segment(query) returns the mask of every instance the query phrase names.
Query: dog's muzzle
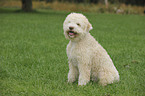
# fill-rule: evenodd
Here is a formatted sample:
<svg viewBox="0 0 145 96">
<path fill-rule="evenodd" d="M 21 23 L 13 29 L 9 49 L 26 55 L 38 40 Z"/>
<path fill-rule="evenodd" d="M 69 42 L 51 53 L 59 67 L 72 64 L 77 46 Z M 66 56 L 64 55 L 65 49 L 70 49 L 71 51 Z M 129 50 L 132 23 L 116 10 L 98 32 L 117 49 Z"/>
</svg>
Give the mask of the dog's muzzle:
<svg viewBox="0 0 145 96">
<path fill-rule="evenodd" d="M 77 36 L 77 33 L 71 30 L 68 31 L 68 36 L 71 38 L 73 38 Z"/>
</svg>

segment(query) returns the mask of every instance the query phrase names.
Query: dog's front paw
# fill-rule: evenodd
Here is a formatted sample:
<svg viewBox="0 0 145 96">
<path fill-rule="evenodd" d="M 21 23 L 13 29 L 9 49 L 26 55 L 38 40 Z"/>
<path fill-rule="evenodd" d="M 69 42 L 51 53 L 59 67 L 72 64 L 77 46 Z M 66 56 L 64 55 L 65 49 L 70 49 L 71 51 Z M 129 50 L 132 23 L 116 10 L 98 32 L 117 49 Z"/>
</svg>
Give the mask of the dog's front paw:
<svg viewBox="0 0 145 96">
<path fill-rule="evenodd" d="M 90 80 L 79 80 L 78 85 L 82 86 L 87 84 L 89 81 Z"/>
<path fill-rule="evenodd" d="M 74 78 L 70 79 L 69 77 L 68 82 L 68 83 L 72 83 L 76 81 L 75 80 Z"/>
<path fill-rule="evenodd" d="M 76 77 L 74 75 L 70 75 L 69 73 L 68 78 L 68 83 L 72 83 L 76 81 Z"/>
</svg>

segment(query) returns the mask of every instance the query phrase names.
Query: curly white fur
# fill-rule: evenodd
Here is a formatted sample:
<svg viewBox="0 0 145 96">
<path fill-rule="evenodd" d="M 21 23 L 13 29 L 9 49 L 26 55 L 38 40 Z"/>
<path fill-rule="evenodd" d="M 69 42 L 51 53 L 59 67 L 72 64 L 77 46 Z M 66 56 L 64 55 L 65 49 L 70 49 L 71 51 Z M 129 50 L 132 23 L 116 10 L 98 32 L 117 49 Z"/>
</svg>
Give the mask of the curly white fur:
<svg viewBox="0 0 145 96">
<path fill-rule="evenodd" d="M 85 85 L 90 81 L 90 77 L 93 81 L 99 81 L 100 84 L 104 86 L 112 83 L 115 81 L 119 81 L 119 74 L 114 65 L 110 57 L 107 53 L 105 49 L 91 36 L 89 32 L 92 28 L 92 26 L 89 22 L 87 18 L 83 15 L 79 13 L 70 13 L 66 18 L 63 25 L 64 33 L 65 37 L 70 40 L 69 44 L 67 46 L 67 54 L 69 62 L 69 66 L 68 81 L 70 83 L 74 82 L 78 77 L 79 81 L 78 79 L 78 85 Z"/>
</svg>

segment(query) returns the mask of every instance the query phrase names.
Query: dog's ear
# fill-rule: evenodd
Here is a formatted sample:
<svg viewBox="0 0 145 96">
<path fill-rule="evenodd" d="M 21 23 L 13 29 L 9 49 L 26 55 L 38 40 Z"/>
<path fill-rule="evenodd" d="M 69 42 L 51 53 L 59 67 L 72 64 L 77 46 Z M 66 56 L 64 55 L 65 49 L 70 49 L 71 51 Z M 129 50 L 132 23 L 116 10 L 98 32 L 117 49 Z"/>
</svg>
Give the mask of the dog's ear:
<svg viewBox="0 0 145 96">
<path fill-rule="evenodd" d="M 88 22 L 87 28 L 87 32 L 88 32 L 93 29 L 92 25 L 89 23 Z"/>
</svg>

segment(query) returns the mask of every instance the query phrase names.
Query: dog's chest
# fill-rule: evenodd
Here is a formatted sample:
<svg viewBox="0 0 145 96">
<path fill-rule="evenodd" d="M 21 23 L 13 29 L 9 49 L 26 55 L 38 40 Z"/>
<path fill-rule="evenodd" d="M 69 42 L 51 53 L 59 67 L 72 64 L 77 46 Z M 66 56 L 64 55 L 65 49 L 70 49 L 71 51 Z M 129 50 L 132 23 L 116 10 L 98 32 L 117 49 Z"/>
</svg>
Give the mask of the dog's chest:
<svg viewBox="0 0 145 96">
<path fill-rule="evenodd" d="M 78 59 L 80 56 L 80 52 L 75 44 L 72 44 L 68 46 L 67 52 L 68 58 L 71 63 L 73 63 L 73 65 L 77 66 L 78 64 Z"/>
</svg>

